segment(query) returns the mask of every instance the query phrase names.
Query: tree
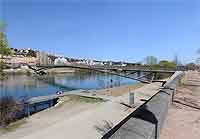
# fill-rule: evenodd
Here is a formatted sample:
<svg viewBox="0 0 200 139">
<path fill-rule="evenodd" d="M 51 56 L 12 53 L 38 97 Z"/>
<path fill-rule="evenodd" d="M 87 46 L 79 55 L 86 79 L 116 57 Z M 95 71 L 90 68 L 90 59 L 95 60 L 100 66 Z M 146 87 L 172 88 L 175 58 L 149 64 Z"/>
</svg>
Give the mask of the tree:
<svg viewBox="0 0 200 139">
<path fill-rule="evenodd" d="M 197 57 L 196 61 L 197 65 L 200 65 L 200 49 L 198 49 L 196 53 L 197 53 L 198 56 Z"/>
<path fill-rule="evenodd" d="M 3 59 L 5 55 L 6 56 L 12 53 L 11 52 L 11 51 L 9 47 L 8 46 L 8 42 L 5 35 L 4 31 L 5 27 L 1 22 L 0 25 L 0 73 L 2 73 L 4 65 L 3 67 L 4 63 Z"/>
<path fill-rule="evenodd" d="M 166 60 L 161 60 L 159 63 L 160 66 L 164 68 L 171 69 L 176 69 L 176 63 L 175 62 L 171 62 Z"/>
<path fill-rule="evenodd" d="M 157 63 L 157 58 L 153 56 L 147 56 L 145 59 L 145 61 L 147 65 L 156 65 Z"/>
<path fill-rule="evenodd" d="M 34 50 L 29 50 L 27 54 L 25 55 L 28 57 L 36 57 L 37 54 L 36 53 Z"/>
<path fill-rule="evenodd" d="M 8 42 L 4 33 L 5 32 L 0 32 L 0 51 L 1 59 L 5 58 L 3 57 L 8 55 L 11 54 L 11 51 L 9 47 L 8 46 Z"/>
<path fill-rule="evenodd" d="M 10 123 L 14 121 L 18 118 L 17 115 L 20 111 L 21 113 L 23 109 L 22 104 L 22 103 L 16 100 L 12 97 L 8 96 L 4 96 L 0 98 L 0 126 L 5 127 Z"/>
<path fill-rule="evenodd" d="M 200 49 L 198 49 L 197 52 L 197 54 L 200 54 Z"/>
<path fill-rule="evenodd" d="M 186 69 L 189 70 L 193 70 L 197 69 L 197 65 L 196 67 L 195 63 L 189 63 L 186 65 Z"/>
</svg>

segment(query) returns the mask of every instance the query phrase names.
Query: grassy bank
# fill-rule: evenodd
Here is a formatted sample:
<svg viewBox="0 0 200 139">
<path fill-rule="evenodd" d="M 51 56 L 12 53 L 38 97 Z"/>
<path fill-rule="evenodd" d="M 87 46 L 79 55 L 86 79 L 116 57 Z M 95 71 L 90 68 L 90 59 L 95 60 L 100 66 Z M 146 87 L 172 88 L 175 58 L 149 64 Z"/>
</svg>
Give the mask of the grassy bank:
<svg viewBox="0 0 200 139">
<path fill-rule="evenodd" d="M 58 103 L 56 106 L 57 107 L 61 107 L 65 104 L 70 102 L 83 103 L 95 103 L 104 102 L 104 100 L 100 98 L 96 98 L 83 96 L 73 95 L 69 95 L 64 97 L 59 98 Z"/>
<path fill-rule="evenodd" d="M 117 87 L 109 88 L 104 89 L 94 90 L 95 94 L 105 95 L 112 96 L 116 97 L 121 96 L 124 94 L 129 93 L 127 92 L 131 92 L 135 90 L 144 86 L 145 84 L 139 82 L 137 83 L 126 85 L 122 85 Z"/>
<path fill-rule="evenodd" d="M 19 127 L 26 123 L 27 123 L 26 118 L 25 118 L 18 120 L 12 123 L 5 127 L 0 127 L 0 134 L 3 134 L 14 131 Z"/>
</svg>

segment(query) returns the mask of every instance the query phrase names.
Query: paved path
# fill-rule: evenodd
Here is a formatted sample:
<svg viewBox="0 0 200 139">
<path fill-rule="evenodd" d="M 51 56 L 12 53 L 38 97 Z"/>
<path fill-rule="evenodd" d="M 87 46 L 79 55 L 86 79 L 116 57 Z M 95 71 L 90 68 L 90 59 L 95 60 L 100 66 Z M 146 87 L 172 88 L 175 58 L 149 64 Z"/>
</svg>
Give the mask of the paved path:
<svg viewBox="0 0 200 139">
<path fill-rule="evenodd" d="M 181 103 L 174 103 L 170 109 L 161 134 L 161 139 L 199 139 L 200 137 L 200 110 L 193 108 L 193 106 L 198 107 L 200 108 L 200 73 L 198 72 L 186 72 L 186 74 L 182 81 L 182 84 L 177 88 L 177 92 L 175 96 L 175 100 Z M 182 105 L 185 104 L 187 105 Z"/>
</svg>

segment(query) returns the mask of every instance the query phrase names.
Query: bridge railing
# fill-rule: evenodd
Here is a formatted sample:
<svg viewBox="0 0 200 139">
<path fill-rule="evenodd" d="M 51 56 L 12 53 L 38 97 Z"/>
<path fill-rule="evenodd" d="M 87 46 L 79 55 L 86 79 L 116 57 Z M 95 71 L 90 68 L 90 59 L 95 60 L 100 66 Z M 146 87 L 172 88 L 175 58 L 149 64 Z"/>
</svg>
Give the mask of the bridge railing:
<svg viewBox="0 0 200 139">
<path fill-rule="evenodd" d="M 50 66 L 48 67 L 55 66 L 73 66 L 88 67 L 92 67 L 101 68 L 110 69 L 108 68 L 114 69 L 112 68 L 117 69 L 141 69 L 145 70 L 143 69 L 150 70 L 167 70 L 165 71 L 169 70 L 167 71 L 172 70 L 176 70 L 175 68 L 173 69 L 174 68 L 169 68 L 161 66 L 158 66 L 154 67 L 156 66 L 142 65 L 133 65 L 135 66 L 130 65 L 126 66 L 118 65 L 92 65 L 80 64 L 74 63 L 70 63 L 68 64 L 64 64 L 52 65 L 54 64 L 50 65 L 35 65 L 39 67 L 43 67 L 47 66 L 46 67 Z"/>
</svg>

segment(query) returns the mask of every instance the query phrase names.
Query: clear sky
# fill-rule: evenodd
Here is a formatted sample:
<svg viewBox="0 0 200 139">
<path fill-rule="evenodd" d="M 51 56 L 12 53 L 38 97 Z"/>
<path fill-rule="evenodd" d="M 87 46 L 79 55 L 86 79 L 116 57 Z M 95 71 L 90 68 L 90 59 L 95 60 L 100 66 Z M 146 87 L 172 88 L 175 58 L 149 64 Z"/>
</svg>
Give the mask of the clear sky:
<svg viewBox="0 0 200 139">
<path fill-rule="evenodd" d="M 21 48 L 31 48 L 76 58 L 90 58 L 102 60 L 116 60 L 134 62 L 143 60 L 147 56 L 152 55 L 157 57 L 160 59 L 167 59 L 171 60 L 177 54 L 183 63 L 195 61 L 196 56 L 196 51 L 200 46 L 200 4 L 198 1 L 190 0 L 110 0 L 26 0 L 4 0 L 4 2 L 0 7 L 1 17 L 7 22 L 7 36 L 9 41 L 10 47 Z"/>
</svg>

